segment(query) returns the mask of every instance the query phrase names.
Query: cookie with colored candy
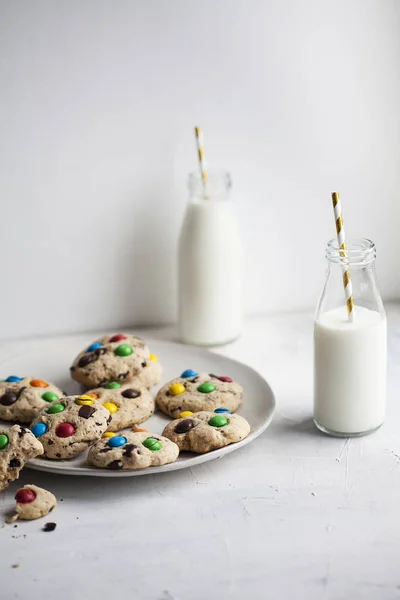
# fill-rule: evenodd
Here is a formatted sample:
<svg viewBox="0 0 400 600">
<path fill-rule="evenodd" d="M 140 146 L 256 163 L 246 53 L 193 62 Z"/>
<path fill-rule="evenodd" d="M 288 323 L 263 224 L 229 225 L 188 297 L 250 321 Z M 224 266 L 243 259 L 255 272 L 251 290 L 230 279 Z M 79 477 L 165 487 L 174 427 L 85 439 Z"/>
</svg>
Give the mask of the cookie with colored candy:
<svg viewBox="0 0 400 600">
<path fill-rule="evenodd" d="M 20 471 L 27 461 L 43 454 L 43 446 L 28 429 L 19 425 L 15 425 L 7 429 L 0 430 L 0 490 L 6 488 L 11 481 L 18 479 Z"/>
<path fill-rule="evenodd" d="M 164 385 L 159 391 L 156 397 L 156 403 L 162 412 L 176 419 L 182 411 L 187 411 L 198 412 L 204 410 L 212 411 L 218 407 L 227 407 L 231 412 L 235 412 L 242 402 L 243 389 L 240 385 L 227 376 L 218 376 L 214 374 L 202 373 L 197 373 L 191 369 L 187 369 L 177 378 Z"/>
<path fill-rule="evenodd" d="M 11 374 L 7 379 L 0 381 L 0 419 L 25 423 L 30 423 L 39 412 L 50 403 L 60 398 L 64 395 L 60 389 L 50 382 L 32 377 L 26 377 L 22 378 Z"/>
<path fill-rule="evenodd" d="M 81 453 L 94 441 L 100 438 L 107 428 L 111 420 L 110 412 L 100 403 L 91 397 L 84 395 L 80 396 L 71 396 L 62 398 L 41 411 L 31 425 L 31 431 L 40 441 L 44 449 L 44 453 L 47 458 L 58 460 L 71 458 Z"/>
<path fill-rule="evenodd" d="M 93 388 L 108 381 L 115 381 L 124 382 L 129 381 L 141 374 L 150 359 L 150 352 L 144 341 L 136 336 L 120 334 L 105 335 L 89 345 L 77 355 L 70 369 L 71 377 L 89 388 Z"/>
<path fill-rule="evenodd" d="M 29 520 L 37 519 L 47 515 L 56 507 L 56 497 L 50 492 L 44 489 L 34 485 L 26 485 L 17 491 L 15 496 L 16 504 L 16 512 L 12 517 L 8 519 L 8 522 L 12 522 L 18 519 Z"/>
<path fill-rule="evenodd" d="M 118 435 L 102 438 L 90 447 L 87 461 L 88 465 L 100 468 L 115 470 L 138 470 L 153 466 L 158 466 L 170 463 L 175 462 L 179 454 L 179 448 L 175 443 L 160 435 L 147 432 L 141 432 L 123 431 Z"/>
<path fill-rule="evenodd" d="M 189 416 L 174 420 L 167 425 L 163 431 L 163 435 L 178 445 L 181 451 L 189 451 L 201 454 L 217 449 L 242 440 L 247 437 L 250 432 L 250 426 L 246 419 L 237 414 L 231 414 L 228 412 L 219 412 L 201 411 Z"/>
<path fill-rule="evenodd" d="M 152 395 L 146 387 L 133 387 L 132 382 L 122 384 L 116 381 L 111 381 L 103 386 L 88 391 L 86 395 L 90 396 L 102 404 L 111 413 L 111 421 L 108 427 L 108 431 L 118 431 L 127 427 L 144 422 L 154 413 L 155 407 L 155 402 Z"/>
<path fill-rule="evenodd" d="M 135 376 L 130 380 L 130 383 L 137 387 L 144 387 L 148 389 L 152 387 L 157 384 L 161 377 L 162 372 L 162 368 L 159 361 L 157 356 L 151 353 L 149 358 L 142 362 L 142 370 Z"/>
</svg>

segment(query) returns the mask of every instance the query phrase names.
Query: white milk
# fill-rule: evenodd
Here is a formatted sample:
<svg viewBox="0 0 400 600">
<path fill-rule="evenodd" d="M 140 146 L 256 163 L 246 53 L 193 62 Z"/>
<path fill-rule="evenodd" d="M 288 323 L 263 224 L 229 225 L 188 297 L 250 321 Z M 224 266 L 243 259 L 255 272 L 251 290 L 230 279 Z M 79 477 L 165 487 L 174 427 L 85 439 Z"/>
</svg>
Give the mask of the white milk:
<svg viewBox="0 0 400 600">
<path fill-rule="evenodd" d="M 364 433 L 378 428 L 384 420 L 386 395 L 386 377 L 387 333 L 386 318 L 379 313 L 360 306 L 355 306 L 355 321 L 351 324 L 347 318 L 345 307 L 340 307 L 322 314 L 315 323 L 314 336 L 314 418 L 317 424 L 330 432 L 342 434 L 351 434 Z"/>
<path fill-rule="evenodd" d="M 229 200 L 206 200 L 202 199 L 188 204 L 181 232 L 179 246 L 179 320 L 180 336 L 183 342 L 201 345 L 222 344 L 235 339 L 241 333 L 242 319 L 242 245 L 233 203 Z"/>
</svg>

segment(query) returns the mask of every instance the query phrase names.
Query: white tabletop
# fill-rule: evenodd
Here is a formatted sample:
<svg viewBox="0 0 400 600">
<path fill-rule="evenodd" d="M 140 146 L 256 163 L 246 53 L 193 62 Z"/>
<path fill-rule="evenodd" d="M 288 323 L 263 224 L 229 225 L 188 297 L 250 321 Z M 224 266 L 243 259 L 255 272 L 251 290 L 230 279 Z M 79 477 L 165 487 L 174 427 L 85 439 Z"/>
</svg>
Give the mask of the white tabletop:
<svg viewBox="0 0 400 600">
<path fill-rule="evenodd" d="M 0 496 L 1 518 L 14 506 L 13 495 L 20 484 L 33 483 L 51 490 L 60 502 L 49 518 L 1 528 L 0 598 L 85 600 L 98 597 L 126 600 L 228 600 L 249 597 L 279 599 L 370 600 L 400 599 L 400 576 L 398 562 L 400 547 L 400 428 L 400 307 L 391 306 L 387 309 L 389 321 L 389 376 L 387 420 L 384 426 L 372 436 L 350 440 L 330 438 L 319 433 L 312 424 L 312 315 L 306 314 L 248 320 L 242 339 L 217 351 L 252 365 L 269 381 L 277 397 L 277 412 L 271 427 L 254 443 L 218 461 L 209 462 L 189 470 L 129 479 L 91 479 L 55 476 L 25 469 L 19 480 Z M 141 335 L 173 340 L 172 330 L 141 331 Z M 41 530 L 45 521 L 56 521 L 56 531 L 47 534 Z M 16 351 L 14 344 L 1 348 L 1 354 Z"/>
</svg>

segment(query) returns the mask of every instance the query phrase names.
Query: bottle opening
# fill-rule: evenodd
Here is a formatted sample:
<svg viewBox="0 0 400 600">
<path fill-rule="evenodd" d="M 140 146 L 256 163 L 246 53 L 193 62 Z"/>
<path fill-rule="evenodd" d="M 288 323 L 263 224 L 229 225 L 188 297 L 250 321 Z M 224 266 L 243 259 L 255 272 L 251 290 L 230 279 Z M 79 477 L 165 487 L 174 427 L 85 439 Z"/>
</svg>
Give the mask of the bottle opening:
<svg viewBox="0 0 400 600">
<path fill-rule="evenodd" d="M 204 198 L 206 188 L 207 192 L 207 195 L 213 199 L 226 199 L 232 185 L 231 175 L 226 170 L 211 170 L 207 172 L 207 179 L 205 188 L 201 174 L 199 171 L 194 171 L 189 174 L 188 187 L 193 196 Z"/>
<path fill-rule="evenodd" d="M 354 266 L 362 266 L 373 262 L 376 257 L 376 247 L 373 241 L 366 238 L 356 239 L 349 239 L 346 244 L 346 248 L 339 248 L 338 239 L 334 238 L 327 243 L 326 252 L 326 258 L 330 261 L 336 263 L 348 264 Z"/>
</svg>

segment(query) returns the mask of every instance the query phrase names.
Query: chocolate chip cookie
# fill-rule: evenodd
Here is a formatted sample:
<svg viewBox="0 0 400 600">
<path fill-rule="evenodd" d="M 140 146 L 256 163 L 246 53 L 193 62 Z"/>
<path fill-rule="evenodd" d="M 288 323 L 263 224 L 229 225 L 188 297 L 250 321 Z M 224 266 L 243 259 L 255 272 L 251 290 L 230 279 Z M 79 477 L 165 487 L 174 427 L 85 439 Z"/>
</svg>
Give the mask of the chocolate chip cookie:
<svg viewBox="0 0 400 600">
<path fill-rule="evenodd" d="M 155 402 L 152 395 L 146 387 L 134 387 L 132 382 L 122 384 L 117 381 L 111 381 L 104 385 L 88 391 L 85 395 L 96 400 L 104 406 L 111 413 L 111 421 L 108 427 L 108 431 L 117 431 L 145 421 L 154 413 L 155 407 Z"/>
<path fill-rule="evenodd" d="M 141 374 L 150 359 L 150 352 L 144 341 L 136 336 L 120 334 L 105 335 L 92 343 L 81 352 L 77 356 L 70 368 L 71 377 L 89 388 L 93 388 L 108 381 L 126 382 Z"/>
<path fill-rule="evenodd" d="M 100 403 L 91 397 L 84 395 L 80 396 L 71 396 L 62 398 L 41 411 L 31 425 L 31 431 L 39 439 L 44 448 L 44 453 L 47 458 L 58 460 L 72 458 L 86 449 L 91 443 L 99 438 L 106 430 L 111 420 L 110 412 Z"/>
<path fill-rule="evenodd" d="M 20 470 L 22 469 L 26 462 L 35 457 L 43 454 L 43 446 L 28 429 L 19 425 L 15 425 L 7 429 L 0 430 L 0 491 L 7 487 L 10 482 L 18 479 Z"/>
<path fill-rule="evenodd" d="M 0 419 L 25 423 L 31 423 L 34 418 L 45 406 L 63 396 L 62 391 L 53 384 L 47 381 L 32 377 L 20 377 L 12 375 L 0 382 Z"/>
<path fill-rule="evenodd" d="M 177 378 L 164 385 L 159 391 L 156 397 L 156 403 L 162 412 L 176 419 L 182 411 L 187 411 L 198 412 L 204 410 L 212 411 L 218 407 L 226 407 L 232 412 L 236 411 L 242 401 L 243 390 L 240 385 L 227 376 L 219 376 L 214 374 L 202 373 L 197 373 L 191 369 L 187 369 Z"/>
<path fill-rule="evenodd" d="M 170 463 L 175 462 L 179 454 L 179 448 L 175 443 L 160 435 L 152 434 L 145 432 L 138 432 L 124 431 L 117 435 L 110 437 L 106 437 L 98 441 L 90 447 L 87 461 L 88 465 L 100 468 L 115 470 L 135 470 L 142 469 L 153 466 L 158 466 Z"/>
<path fill-rule="evenodd" d="M 166 426 L 163 432 L 163 435 L 178 445 L 180 450 L 193 452 L 201 454 L 220 448 L 239 441 L 247 437 L 250 432 L 250 425 L 244 418 L 237 414 L 231 414 L 228 410 L 221 407 L 216 412 L 204 411 L 195 413 L 173 421 Z"/>
</svg>

